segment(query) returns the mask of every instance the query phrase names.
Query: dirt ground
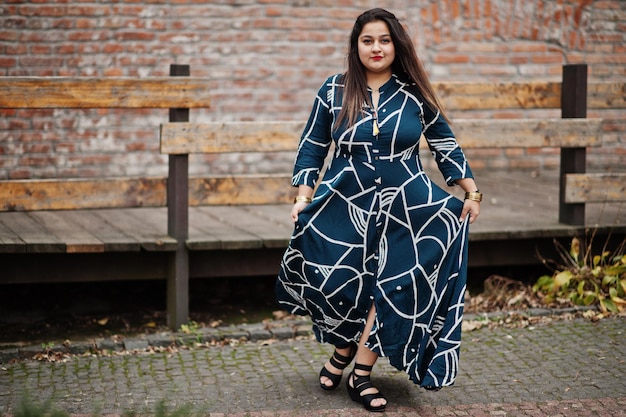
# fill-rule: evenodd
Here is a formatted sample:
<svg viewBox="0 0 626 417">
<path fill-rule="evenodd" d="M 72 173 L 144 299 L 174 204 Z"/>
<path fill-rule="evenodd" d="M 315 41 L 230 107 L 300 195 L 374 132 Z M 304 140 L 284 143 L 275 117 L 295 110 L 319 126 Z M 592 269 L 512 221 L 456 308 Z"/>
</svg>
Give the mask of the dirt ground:
<svg viewBox="0 0 626 417">
<path fill-rule="evenodd" d="M 56 284 L 10 285 L 0 287 L 0 347 L 12 345 L 45 343 L 120 335 L 125 336 L 166 330 L 165 297 L 165 281 L 144 281 L 139 282 L 112 282 Z M 272 319 L 277 307 L 274 301 L 274 277 L 250 277 L 194 280 L 190 284 L 190 320 L 201 326 L 217 327 L 222 325 L 259 322 Z M 466 298 L 466 312 L 470 313 L 533 307 L 540 307 L 540 301 L 530 293 L 529 285 L 541 275 L 547 272 L 544 268 L 501 268 L 485 270 L 470 270 L 468 281 L 468 294 Z"/>
</svg>

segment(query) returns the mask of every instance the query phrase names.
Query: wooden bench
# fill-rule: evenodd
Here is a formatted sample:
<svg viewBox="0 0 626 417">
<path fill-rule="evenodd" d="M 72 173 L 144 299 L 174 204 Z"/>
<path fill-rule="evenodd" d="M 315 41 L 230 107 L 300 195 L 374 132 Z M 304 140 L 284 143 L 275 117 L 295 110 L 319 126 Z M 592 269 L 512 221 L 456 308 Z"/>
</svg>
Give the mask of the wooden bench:
<svg viewBox="0 0 626 417">
<path fill-rule="evenodd" d="M 289 204 L 294 192 L 289 185 L 291 173 L 189 178 L 189 154 L 244 152 L 295 152 L 305 122 L 266 122 L 188 123 L 188 108 L 208 106 L 207 82 L 190 78 L 167 77 L 157 80 L 93 79 L 31 79 L 0 77 L 0 91 L 11 91 L 0 98 L 0 108 L 61 107 L 171 107 L 170 120 L 160 128 L 160 152 L 169 156 L 169 178 L 124 178 L 0 181 L 0 258 L 9 266 L 0 283 L 75 280 L 168 278 L 168 321 L 175 329 L 188 320 L 189 276 L 198 277 L 271 273 L 277 269 L 279 256 L 286 246 L 291 231 L 288 219 Z M 626 174 L 585 174 L 586 148 L 602 146 L 602 120 L 585 118 L 588 100 L 596 108 L 626 108 L 623 83 L 587 83 L 586 66 L 565 66 L 562 82 L 500 83 L 435 83 L 435 87 L 449 110 L 536 109 L 562 109 L 562 119 L 455 119 L 453 127 L 464 149 L 497 148 L 535 148 L 552 147 L 561 149 L 560 173 L 548 182 L 517 173 L 484 173 L 478 178 L 488 203 L 483 205 L 483 219 L 470 232 L 475 265 L 515 263 L 515 254 L 503 252 L 502 242 L 522 239 L 531 251 L 536 239 L 569 236 L 584 231 L 586 203 L 597 201 L 604 203 L 625 201 Z M 594 226 L 623 233 L 626 227 L 623 217 Z M 121 86 L 129 97 L 123 102 L 109 99 Z M 89 99 L 94 84 L 104 86 Z M 36 255 L 41 267 L 26 262 Z M 623 216 L 618 206 L 610 216 Z M 33 94 L 33 85 L 47 85 Z M 520 201 L 519 194 L 534 196 Z M 110 263 L 117 264 L 114 277 Z M 171 94 L 174 98 L 164 99 L 162 94 Z M 66 99 L 67 90 L 74 99 Z M 49 275 L 41 276 L 44 267 Z"/>
</svg>

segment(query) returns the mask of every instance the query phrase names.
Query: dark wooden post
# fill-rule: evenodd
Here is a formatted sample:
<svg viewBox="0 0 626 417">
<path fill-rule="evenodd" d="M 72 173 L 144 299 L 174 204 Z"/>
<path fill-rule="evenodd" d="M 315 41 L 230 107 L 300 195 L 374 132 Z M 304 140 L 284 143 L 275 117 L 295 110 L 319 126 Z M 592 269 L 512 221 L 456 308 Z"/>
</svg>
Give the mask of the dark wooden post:
<svg viewBox="0 0 626 417">
<path fill-rule="evenodd" d="M 176 252 L 170 254 L 167 281 L 167 304 L 168 326 L 175 331 L 183 324 L 188 322 L 189 312 L 189 256 L 186 241 L 188 237 L 188 161 L 189 155 L 176 155 L 171 154 L 169 158 L 169 169 L 167 186 L 168 234 L 177 240 L 177 247 Z M 169 112 L 169 122 L 189 122 L 189 108 L 171 108 Z M 190 70 L 189 65 L 170 65 L 170 76 L 190 76 Z"/>
<path fill-rule="evenodd" d="M 587 114 L 587 64 L 577 64 L 575 65 L 563 65 L 563 71 L 561 93 L 561 118 L 586 118 Z M 561 148 L 560 169 L 559 210 L 559 222 L 574 225 L 584 225 L 585 219 L 585 203 L 565 204 L 565 175 L 569 173 L 585 173 L 586 169 L 586 148 Z"/>
</svg>

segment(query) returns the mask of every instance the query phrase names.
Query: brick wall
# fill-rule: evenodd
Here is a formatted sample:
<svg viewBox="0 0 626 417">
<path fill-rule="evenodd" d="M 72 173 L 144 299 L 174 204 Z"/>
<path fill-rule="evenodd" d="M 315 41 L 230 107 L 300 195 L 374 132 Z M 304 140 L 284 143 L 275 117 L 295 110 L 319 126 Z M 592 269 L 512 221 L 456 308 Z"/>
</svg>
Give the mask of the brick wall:
<svg viewBox="0 0 626 417">
<path fill-rule="evenodd" d="M 93 76 L 167 76 L 170 63 L 190 64 L 192 76 L 206 77 L 213 81 L 212 110 L 191 112 L 192 121 L 221 120 L 306 119 L 316 90 L 326 76 L 343 70 L 348 33 L 357 15 L 368 7 L 385 6 L 403 20 L 415 40 L 420 54 L 434 80 L 559 80 L 563 63 L 589 63 L 591 80 L 626 80 L 626 2 L 621 0 L 397 0 L 391 1 L 345 0 L 145 0 L 89 1 L 83 0 L 9 0 L 0 5 L 0 75 Z M 166 159 L 158 154 L 157 125 L 167 119 L 167 111 L 0 110 L 0 178 L 35 178 L 88 176 L 165 175 Z M 589 152 L 589 170 L 626 170 L 626 115 L 617 109 L 588 115 L 605 118 L 605 149 Z M 191 165 L 192 174 L 231 171 L 246 172 L 291 171 L 292 156 L 233 155 L 226 157 L 193 157 Z M 468 152 L 473 167 L 543 169 L 558 166 L 558 156 L 554 150 L 491 151 Z M 453 118 L 472 115 L 453 113 Z"/>
</svg>

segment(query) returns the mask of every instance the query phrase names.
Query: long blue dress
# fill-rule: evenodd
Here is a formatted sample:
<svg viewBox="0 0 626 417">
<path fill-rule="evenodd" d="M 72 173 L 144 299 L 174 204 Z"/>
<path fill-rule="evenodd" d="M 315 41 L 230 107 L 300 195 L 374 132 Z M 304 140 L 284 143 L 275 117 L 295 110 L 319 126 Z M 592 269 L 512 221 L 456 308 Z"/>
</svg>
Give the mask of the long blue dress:
<svg viewBox="0 0 626 417">
<path fill-rule="evenodd" d="M 315 186 L 332 141 L 335 145 L 330 162 L 310 204 L 300 213 L 289 245 L 282 260 L 276 287 L 278 304 L 292 313 L 311 316 L 316 337 L 319 341 L 339 345 L 359 340 L 372 302 L 376 309 L 376 319 L 367 346 L 382 356 L 388 357 L 394 367 L 406 371 L 413 382 L 422 386 L 440 387 L 454 384 L 458 370 L 463 303 L 466 282 L 468 221 L 459 222 L 463 203 L 433 183 L 425 173 L 419 158 L 419 141 L 423 133 L 447 184 L 452 185 L 459 178 L 471 178 L 472 174 L 465 157 L 445 120 L 426 106 L 414 87 L 394 76 L 381 87 L 377 118 L 380 133 L 374 135 L 374 111 L 366 105 L 354 128 L 334 127 L 341 105 L 342 91 L 341 74 L 326 80 L 320 89 L 299 145 L 292 184 Z"/>
</svg>

